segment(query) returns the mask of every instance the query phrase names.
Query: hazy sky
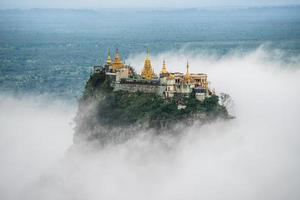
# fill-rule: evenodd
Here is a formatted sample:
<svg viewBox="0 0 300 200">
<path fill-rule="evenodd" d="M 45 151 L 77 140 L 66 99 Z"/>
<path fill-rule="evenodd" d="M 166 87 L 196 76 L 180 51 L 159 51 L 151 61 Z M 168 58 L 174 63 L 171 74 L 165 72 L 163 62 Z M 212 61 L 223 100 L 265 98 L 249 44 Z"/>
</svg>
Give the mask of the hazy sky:
<svg viewBox="0 0 300 200">
<path fill-rule="evenodd" d="M 90 8 L 94 9 L 105 8 L 127 8 L 140 7 L 145 8 L 162 7 L 171 8 L 194 7 L 222 6 L 254 6 L 277 5 L 300 4 L 300 0 L 253 0 L 249 1 L 243 0 L 184 0 L 186 1 L 178 0 L 62 0 L 1 0 L 0 3 L 0 8 L 63 8 Z"/>
</svg>

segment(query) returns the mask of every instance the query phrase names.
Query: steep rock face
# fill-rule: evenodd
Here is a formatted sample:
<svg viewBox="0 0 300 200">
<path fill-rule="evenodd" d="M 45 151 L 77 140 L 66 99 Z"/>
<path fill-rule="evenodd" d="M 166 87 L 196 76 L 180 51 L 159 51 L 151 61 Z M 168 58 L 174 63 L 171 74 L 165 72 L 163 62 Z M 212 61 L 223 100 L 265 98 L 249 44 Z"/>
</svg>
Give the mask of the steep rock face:
<svg viewBox="0 0 300 200">
<path fill-rule="evenodd" d="M 80 99 L 78 111 L 76 118 L 76 129 L 75 138 L 82 137 L 89 140 L 97 139 L 103 142 L 110 140 L 117 142 L 121 141 L 133 135 L 142 130 L 152 130 L 155 134 L 164 133 L 179 134 L 183 125 L 191 125 L 196 121 L 202 123 L 210 122 L 219 118 L 226 119 L 230 118 L 226 108 L 218 103 L 219 97 L 215 95 L 207 98 L 201 102 L 192 97 L 180 97 L 180 101 L 186 105 L 186 109 L 178 109 L 177 103 L 179 97 L 175 97 L 167 100 L 156 94 L 139 92 L 114 91 L 110 84 L 109 77 L 102 73 L 96 73 L 91 76 L 87 82 L 82 98 Z"/>
</svg>

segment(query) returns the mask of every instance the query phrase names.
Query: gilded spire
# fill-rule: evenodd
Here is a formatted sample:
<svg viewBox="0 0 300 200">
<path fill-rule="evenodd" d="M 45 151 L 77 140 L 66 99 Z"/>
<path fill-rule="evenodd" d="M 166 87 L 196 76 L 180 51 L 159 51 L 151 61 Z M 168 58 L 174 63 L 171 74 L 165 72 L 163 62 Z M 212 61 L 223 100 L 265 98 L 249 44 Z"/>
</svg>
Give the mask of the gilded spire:
<svg viewBox="0 0 300 200">
<path fill-rule="evenodd" d="M 108 53 L 106 63 L 108 64 L 106 65 L 111 65 L 112 61 L 111 62 L 110 49 L 108 49 Z"/>
<path fill-rule="evenodd" d="M 189 75 L 189 63 L 187 59 L 187 64 L 186 68 L 187 68 L 186 74 Z"/>
<path fill-rule="evenodd" d="M 115 61 L 118 60 L 116 61 L 121 61 L 121 58 L 119 53 L 119 49 L 117 47 L 115 55 Z"/>
<path fill-rule="evenodd" d="M 163 62 L 163 66 L 161 72 L 161 74 L 167 74 L 168 72 L 166 68 L 166 64 L 164 59 Z"/>
<path fill-rule="evenodd" d="M 189 71 L 189 62 L 187 61 L 186 69 L 186 73 L 184 77 L 184 81 L 187 82 L 189 82 L 191 79 Z"/>
<path fill-rule="evenodd" d="M 116 51 L 113 63 L 112 62 L 113 69 L 119 69 L 123 67 L 123 65 L 119 52 L 118 48 L 117 47 Z"/>
<path fill-rule="evenodd" d="M 147 59 L 150 59 L 149 52 L 149 48 L 147 48 Z"/>
<path fill-rule="evenodd" d="M 149 55 L 149 51 L 147 48 L 147 55 L 144 62 L 144 66 L 141 74 L 142 78 L 146 79 L 147 80 L 152 80 L 154 76 L 154 71 L 153 71 Z"/>
</svg>

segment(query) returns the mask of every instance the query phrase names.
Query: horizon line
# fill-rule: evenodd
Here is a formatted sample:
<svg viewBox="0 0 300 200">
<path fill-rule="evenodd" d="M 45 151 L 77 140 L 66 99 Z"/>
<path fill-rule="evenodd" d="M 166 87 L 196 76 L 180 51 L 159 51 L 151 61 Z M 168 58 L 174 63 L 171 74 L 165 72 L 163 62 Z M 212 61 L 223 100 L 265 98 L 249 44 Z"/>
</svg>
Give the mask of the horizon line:
<svg viewBox="0 0 300 200">
<path fill-rule="evenodd" d="M 136 10 L 141 9 L 139 10 L 158 11 L 164 11 L 185 10 L 193 10 L 210 9 L 214 10 L 215 9 L 241 9 L 262 8 L 279 8 L 296 7 L 300 7 L 300 3 L 298 4 L 292 4 L 272 5 L 252 5 L 248 6 L 240 5 L 218 6 L 204 6 L 184 7 L 180 7 L 182 8 L 176 7 L 125 7 L 113 7 L 93 8 L 75 8 L 69 7 L 71 8 L 55 7 L 42 7 L 22 8 L 17 8 L 19 7 L 11 8 L 0 8 L 0 11 L 10 11 L 17 10 L 26 11 L 43 10 L 47 10 L 52 11 L 50 10 L 75 11 L 91 11 L 112 10 Z"/>
</svg>

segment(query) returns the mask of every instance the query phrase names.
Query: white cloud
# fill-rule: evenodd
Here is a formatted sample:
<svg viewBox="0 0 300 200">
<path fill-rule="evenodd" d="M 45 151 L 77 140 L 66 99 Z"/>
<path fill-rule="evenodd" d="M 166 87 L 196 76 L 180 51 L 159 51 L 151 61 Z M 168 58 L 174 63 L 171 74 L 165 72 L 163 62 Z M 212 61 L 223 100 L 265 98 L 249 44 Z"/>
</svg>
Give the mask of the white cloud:
<svg viewBox="0 0 300 200">
<path fill-rule="evenodd" d="M 71 141 L 69 121 L 73 113 L 62 111 L 55 106 L 37 109 L 36 104 L 29 100 L 16 100 L 10 99 L 0 102 L 1 141 L 8 141 L 1 143 L 1 174 L 0 185 L 1 197 L 9 197 L 13 194 L 21 194 L 23 199 L 163 199 L 299 199 L 298 187 L 300 183 L 299 171 L 300 167 L 299 153 L 300 149 L 299 122 L 300 112 L 300 62 L 299 57 L 293 57 L 293 64 L 274 59 L 273 53 L 260 48 L 244 56 L 238 53 L 219 59 L 184 51 L 180 52 L 168 52 L 152 57 L 153 61 L 165 58 L 171 69 L 179 69 L 186 63 L 180 59 L 189 57 L 192 71 L 206 72 L 214 87 L 219 91 L 226 91 L 234 98 L 236 119 L 229 122 L 219 122 L 201 127 L 195 126 L 187 128 L 185 135 L 180 141 L 174 141 L 167 138 L 149 139 L 146 134 L 119 145 L 113 145 L 100 149 L 87 144 L 82 144 L 69 150 L 61 161 L 57 162 L 63 156 Z M 138 55 L 130 57 L 131 64 L 142 64 L 143 57 Z M 15 126 L 16 122 L 20 124 L 21 129 Z M 22 112 L 25 117 L 19 117 Z"/>
</svg>

